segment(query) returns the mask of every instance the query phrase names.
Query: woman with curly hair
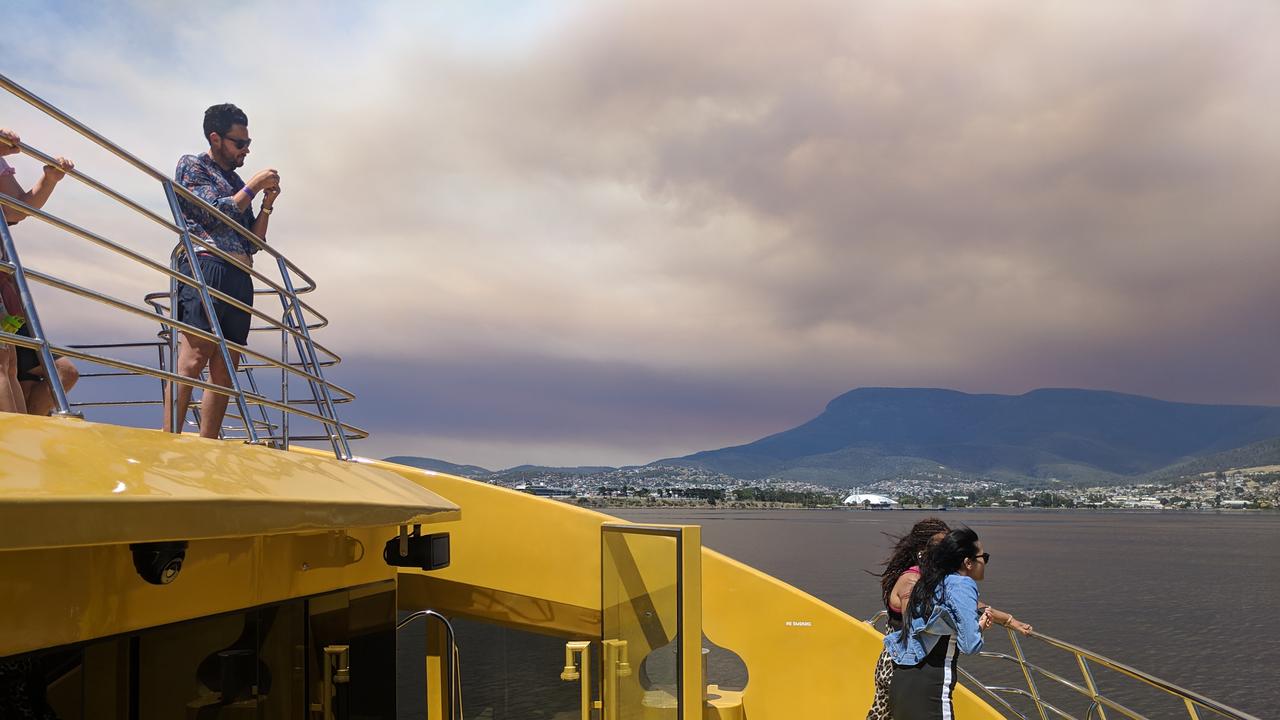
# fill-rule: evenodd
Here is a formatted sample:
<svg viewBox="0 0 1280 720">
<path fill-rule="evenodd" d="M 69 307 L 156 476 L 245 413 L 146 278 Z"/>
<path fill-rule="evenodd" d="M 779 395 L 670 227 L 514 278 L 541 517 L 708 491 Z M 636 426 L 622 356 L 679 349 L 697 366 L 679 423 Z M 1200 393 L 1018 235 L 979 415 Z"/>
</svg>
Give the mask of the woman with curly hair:
<svg viewBox="0 0 1280 720">
<path fill-rule="evenodd" d="M 934 516 L 915 523 L 907 534 L 897 538 L 891 555 L 884 563 L 884 570 L 880 573 L 882 599 L 887 612 L 889 632 L 900 631 L 903 621 L 903 607 L 921 577 L 920 565 L 928 549 L 946 536 L 950 529 L 944 521 Z M 876 664 L 874 674 L 874 698 L 866 720 L 885 720 L 889 719 L 889 688 L 893 670 L 893 662 L 887 650 L 882 652 Z M 992 621 L 1013 628 L 1027 636 L 1032 631 L 1032 626 L 1017 620 L 1010 614 L 982 604 L 983 608 L 990 613 Z"/>
<path fill-rule="evenodd" d="M 940 720 L 953 717 L 952 694 L 956 680 L 956 663 L 959 654 L 974 654 L 982 648 L 982 631 L 998 620 L 995 611 L 979 602 L 977 582 L 983 580 L 991 554 L 985 551 L 976 532 L 968 528 L 960 528 L 949 532 L 926 550 L 919 578 L 902 606 L 903 615 L 902 628 L 885 637 L 884 644 L 893 662 L 888 705 L 889 715 L 895 720 Z M 1009 626 L 1014 620 L 1004 612 L 1000 614 L 1009 618 L 1002 623 Z M 1030 627 L 1020 623 L 1022 633 L 1030 633 Z"/>
<path fill-rule="evenodd" d="M 908 533 L 897 538 L 892 553 L 884 563 L 884 569 L 880 574 L 883 603 L 887 612 L 890 632 L 901 629 L 903 602 L 920 576 L 919 564 L 929 543 L 944 536 L 950 529 L 945 522 L 935 517 L 930 517 L 915 523 Z M 880 653 L 874 672 L 874 698 L 866 720 L 887 720 L 889 684 L 893 667 L 888 651 Z"/>
</svg>

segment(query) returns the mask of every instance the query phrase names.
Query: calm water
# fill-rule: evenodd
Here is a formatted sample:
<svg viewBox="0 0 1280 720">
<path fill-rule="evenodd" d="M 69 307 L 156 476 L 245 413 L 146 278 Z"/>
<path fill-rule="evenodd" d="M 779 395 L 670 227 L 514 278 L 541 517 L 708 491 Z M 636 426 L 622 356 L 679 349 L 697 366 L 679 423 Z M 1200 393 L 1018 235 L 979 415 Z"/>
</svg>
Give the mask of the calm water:
<svg viewBox="0 0 1280 720">
<path fill-rule="evenodd" d="M 1034 625 L 1039 631 L 1086 648 L 1261 717 L 1280 717 L 1280 641 L 1273 621 L 1280 615 L 1280 514 L 1227 514 L 952 510 L 939 515 L 951 525 L 966 524 L 975 529 L 992 557 L 981 591 L 984 600 Z M 901 533 L 928 513 L 897 511 L 738 511 L 665 509 L 617 512 L 631 521 L 701 524 L 704 545 L 741 560 L 802 589 L 855 616 L 867 619 L 880 608 L 878 581 L 862 570 L 876 570 L 891 545 L 883 533 Z"/>
</svg>

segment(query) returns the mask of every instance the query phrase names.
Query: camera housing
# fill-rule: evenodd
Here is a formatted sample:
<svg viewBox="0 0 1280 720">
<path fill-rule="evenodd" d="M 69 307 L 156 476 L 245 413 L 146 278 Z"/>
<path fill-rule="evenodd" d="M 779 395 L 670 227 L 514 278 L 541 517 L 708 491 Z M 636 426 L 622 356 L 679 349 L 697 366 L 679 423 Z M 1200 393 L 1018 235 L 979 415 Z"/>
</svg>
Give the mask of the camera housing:
<svg viewBox="0 0 1280 720">
<path fill-rule="evenodd" d="M 136 543 L 130 545 L 134 567 L 139 576 L 149 584 L 166 585 L 174 581 L 182 569 L 188 545 L 188 541 L 170 541 L 168 542 Z"/>
</svg>

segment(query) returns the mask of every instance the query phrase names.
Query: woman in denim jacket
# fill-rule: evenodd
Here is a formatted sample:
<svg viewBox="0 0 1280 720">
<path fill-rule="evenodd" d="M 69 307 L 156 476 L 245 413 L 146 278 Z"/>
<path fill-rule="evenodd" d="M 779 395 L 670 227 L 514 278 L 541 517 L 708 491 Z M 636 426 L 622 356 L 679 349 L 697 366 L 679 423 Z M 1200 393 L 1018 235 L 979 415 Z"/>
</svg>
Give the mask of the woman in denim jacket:
<svg viewBox="0 0 1280 720">
<path fill-rule="evenodd" d="M 982 633 L 992 622 L 990 611 L 979 607 L 977 581 L 983 580 L 990 555 L 984 551 L 976 533 L 967 527 L 950 532 L 927 552 L 921 575 L 904 609 L 903 629 L 885 636 L 884 645 L 894 664 L 889 699 L 889 711 L 894 720 L 953 719 L 952 694 L 956 679 L 956 661 L 959 653 L 974 654 L 982 647 Z"/>
</svg>

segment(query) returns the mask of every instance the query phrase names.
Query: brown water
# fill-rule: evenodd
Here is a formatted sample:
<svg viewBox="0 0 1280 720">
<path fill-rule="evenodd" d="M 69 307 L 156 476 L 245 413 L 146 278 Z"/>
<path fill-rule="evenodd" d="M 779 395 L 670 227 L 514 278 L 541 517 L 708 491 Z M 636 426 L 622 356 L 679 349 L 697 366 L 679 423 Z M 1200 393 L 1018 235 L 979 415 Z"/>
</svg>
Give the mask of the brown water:
<svg viewBox="0 0 1280 720">
<path fill-rule="evenodd" d="M 1280 646 L 1273 620 L 1280 615 L 1280 513 L 1223 514 L 1065 511 L 955 510 L 938 514 L 951 525 L 966 524 L 976 530 L 992 557 L 981 590 L 983 600 L 1033 624 L 1038 631 L 1096 652 L 1263 718 L 1280 717 Z M 878 569 L 891 544 L 882 533 L 900 534 L 928 513 L 900 511 L 745 511 L 660 509 L 620 511 L 616 514 L 637 522 L 701 524 L 704 544 L 794 585 L 855 616 L 868 619 L 880 608 L 878 580 L 862 571 Z M 1143 703 L 1140 693 L 1114 688 L 1127 701 Z M 1151 717 L 1174 717 L 1177 707 L 1152 711 Z M 1076 681 L 1080 672 L 1068 664 L 1059 670 Z M 1111 679 L 1099 678 L 1105 692 L 1112 692 Z M 980 679 L 987 667 L 968 665 Z M 1002 639 L 988 636 L 990 647 Z"/>
</svg>

